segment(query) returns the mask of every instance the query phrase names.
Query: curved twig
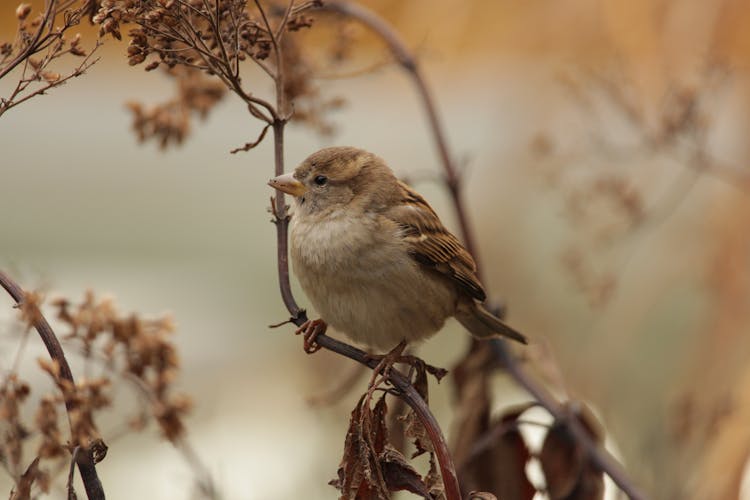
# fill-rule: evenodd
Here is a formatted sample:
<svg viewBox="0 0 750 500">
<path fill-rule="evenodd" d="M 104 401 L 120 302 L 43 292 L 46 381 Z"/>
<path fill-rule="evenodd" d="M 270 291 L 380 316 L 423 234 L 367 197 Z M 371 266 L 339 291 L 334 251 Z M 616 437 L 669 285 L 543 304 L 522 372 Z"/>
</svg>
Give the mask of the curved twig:
<svg viewBox="0 0 750 500">
<path fill-rule="evenodd" d="M 367 8 L 342 0 L 331 0 L 324 4 L 323 9 L 347 16 L 360 22 L 369 28 L 385 42 L 400 65 L 412 79 L 422 100 L 435 143 L 444 169 L 446 185 L 450 193 L 457 216 L 464 245 L 474 257 L 480 271 L 477 248 L 468 220 L 461 193 L 461 179 L 449 153 L 446 138 L 427 84 L 422 75 L 416 59 L 394 29 L 383 19 Z M 593 463 L 610 477 L 621 490 L 633 500 L 645 499 L 644 495 L 626 474 L 621 464 L 614 459 L 609 452 L 598 445 L 592 440 L 577 418 L 572 418 L 567 410 L 541 385 L 536 382 L 523 368 L 508 348 L 504 340 L 496 339 L 491 341 L 497 357 L 507 371 L 519 385 L 523 387 L 556 419 L 566 424 L 578 443 L 585 449 Z"/>
<path fill-rule="evenodd" d="M 60 378 L 70 383 L 75 388 L 75 381 L 61 345 L 50 325 L 35 305 L 29 304 L 36 309 L 32 317 L 32 324 L 39 334 L 52 360 L 58 364 Z M 73 454 L 89 499 L 103 500 L 105 497 L 103 487 L 95 469 L 94 459 L 90 449 L 79 448 L 80 445 L 74 443 L 76 449 L 83 452 Z M 0 284 L 16 302 L 19 306 L 24 304 L 26 294 L 22 288 L 6 274 L 0 270 Z M 65 404 L 69 421 L 71 413 L 77 409 L 76 401 L 65 398 Z M 71 426 L 71 440 L 76 439 L 72 425 Z"/>
</svg>

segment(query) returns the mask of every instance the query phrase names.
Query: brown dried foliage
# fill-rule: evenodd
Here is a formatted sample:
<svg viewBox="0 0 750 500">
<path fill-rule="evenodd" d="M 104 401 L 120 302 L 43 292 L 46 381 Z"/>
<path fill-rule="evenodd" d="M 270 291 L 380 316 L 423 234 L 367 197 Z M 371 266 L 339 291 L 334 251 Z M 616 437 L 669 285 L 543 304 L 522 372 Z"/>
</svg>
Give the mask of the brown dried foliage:
<svg viewBox="0 0 750 500">
<path fill-rule="evenodd" d="M 147 110 L 142 104 L 129 104 L 134 116 L 134 128 L 140 140 L 156 139 L 162 148 L 181 143 L 189 132 L 192 110 L 203 116 L 231 90 L 243 100 L 253 116 L 269 125 L 278 119 L 297 121 L 308 124 L 322 133 L 331 133 L 332 125 L 322 117 L 326 111 L 339 108 L 341 99 L 324 100 L 312 78 L 312 65 L 292 37 L 283 35 L 310 27 L 313 21 L 306 12 L 319 5 L 318 0 L 289 4 L 288 8 L 272 5 L 267 16 L 265 11 L 249 9 L 245 0 L 161 0 L 139 1 L 103 0 L 94 19 L 103 35 L 110 34 L 120 40 L 124 25 L 133 25 L 126 34 L 129 38 L 128 59 L 130 65 L 146 63 L 145 70 L 150 71 L 164 65 L 178 82 L 178 95 L 166 103 Z M 294 112 L 284 116 L 289 110 L 279 110 L 247 89 L 243 81 L 242 63 L 249 60 L 253 62 L 274 80 L 283 72 L 284 102 L 295 102 Z M 247 151 L 258 145 L 265 137 L 267 126 L 257 138 L 232 152 Z M 269 18 L 278 17 L 278 27 L 273 28 Z M 217 79 L 206 79 L 201 73 Z M 285 57 L 278 58 L 282 50 Z"/>
<path fill-rule="evenodd" d="M 66 337 L 68 344 L 77 345 L 85 361 L 104 367 L 99 375 L 82 378 L 73 383 L 61 375 L 61 367 L 57 360 L 38 359 L 38 364 L 54 382 L 60 392 L 42 396 L 38 401 L 32 422 L 24 421 L 21 409 L 32 389 L 12 372 L 3 379 L 0 388 L 0 425 L 3 430 L 0 451 L 0 461 L 14 480 L 15 486 L 12 498 L 29 498 L 35 486 L 46 492 L 54 475 L 66 470 L 65 463 L 78 453 L 79 447 L 90 450 L 94 464 L 103 459 L 108 451 L 96 422 L 96 414 L 114 407 L 112 385 L 123 383 L 132 387 L 146 404 L 132 416 L 124 415 L 124 422 L 134 431 L 143 430 L 150 416 L 158 425 L 162 436 L 183 452 L 196 471 L 196 483 L 205 497 L 213 498 L 217 495 L 210 479 L 185 440 L 184 419 L 192 405 L 186 395 L 174 394 L 173 386 L 179 367 L 179 358 L 170 338 L 175 328 L 171 318 L 144 319 L 134 314 L 120 315 L 111 299 L 98 300 L 92 292 L 87 292 L 83 302 L 74 305 L 65 298 L 54 301 L 58 318 L 71 329 Z M 28 326 L 40 318 L 40 294 L 26 293 L 27 298 L 19 309 L 21 320 Z M 59 408 L 66 408 L 71 435 L 67 437 L 61 429 Z M 24 449 L 34 444 L 34 458 L 24 472 Z M 67 488 L 74 494 L 71 482 Z"/>
<path fill-rule="evenodd" d="M 0 455 L 3 464 L 14 477 L 19 477 L 22 457 L 22 447 L 23 443 L 31 433 L 21 419 L 20 408 L 30 393 L 30 387 L 25 382 L 19 381 L 14 374 L 6 378 L 0 390 L 0 419 L 4 424 L 2 439 L 3 448 Z"/>
<path fill-rule="evenodd" d="M 16 374 L 12 373 L 3 380 L 0 389 L 0 427 L 2 434 L 0 445 L 0 462 L 14 482 L 14 488 L 10 495 L 11 499 L 26 499 L 31 497 L 32 487 L 36 485 L 43 492 L 48 493 L 50 484 L 50 471 L 40 468 L 39 461 L 44 458 L 56 458 L 65 456 L 66 449 L 60 437 L 54 407 L 50 414 L 42 414 L 48 409 L 46 405 L 40 404 L 34 424 L 29 424 L 23 420 L 22 407 L 31 394 L 31 387 L 25 382 L 19 380 Z M 38 448 L 37 455 L 26 468 L 22 468 L 26 462 L 24 455 L 26 445 L 34 439 L 36 432 L 44 436 Z"/>
<path fill-rule="evenodd" d="M 595 465 L 586 448 L 569 430 L 566 420 L 576 418 L 581 422 L 595 445 L 602 446 L 602 428 L 586 405 L 570 403 L 565 404 L 566 416 L 557 420 L 545 430 L 544 444 L 538 455 L 530 449 L 520 429 L 526 424 L 538 428 L 541 424 L 525 421 L 523 417 L 527 410 L 540 404 L 534 401 L 506 408 L 501 415 L 495 416 L 491 414 L 492 395 L 490 381 L 497 366 L 489 345 L 479 344 L 477 348 L 471 349 L 455 368 L 456 406 L 458 410 L 454 424 L 455 434 L 453 448 L 464 494 L 472 498 L 486 498 L 481 495 L 491 494 L 503 499 L 531 500 L 540 490 L 553 499 L 584 500 L 602 499 L 604 494 L 603 471 Z M 532 458 L 539 458 L 547 487 L 534 485 L 526 473 L 527 465 Z M 486 491 L 479 496 L 473 490 Z"/>
<path fill-rule="evenodd" d="M 492 366 L 493 359 L 489 345 L 482 344 L 472 350 L 459 362 L 454 371 L 457 411 L 453 427 L 455 431 L 453 449 L 464 495 L 476 489 L 496 494 L 500 498 L 524 500 L 533 498 L 537 490 L 526 477 L 525 466 L 532 455 L 519 431 L 517 420 L 529 405 L 508 409 L 501 417 L 493 419 L 491 415 L 491 401 L 490 380 L 494 370 Z"/>
<path fill-rule="evenodd" d="M 406 426 L 398 426 L 399 430 L 404 430 L 404 437 L 411 439 L 416 449 L 411 459 L 428 452 L 430 466 L 426 475 L 422 477 L 403 454 L 392 443 L 392 428 L 389 432 L 387 421 L 389 413 L 385 398 L 394 389 L 386 387 L 387 376 L 378 377 L 376 372 L 366 392 L 360 399 L 352 412 L 344 446 L 344 454 L 338 472 L 338 477 L 329 483 L 341 491 L 340 498 L 345 500 L 366 499 L 388 499 L 393 491 L 408 491 L 427 499 L 440 499 L 445 498 L 442 482 L 435 463 L 435 453 L 422 425 L 411 410 L 399 418 L 407 422 Z M 413 372 L 412 383 L 426 402 L 428 398 L 427 373 L 434 375 L 438 381 L 446 374 L 445 370 L 433 367 L 416 357 L 408 356 L 399 360 L 409 364 Z M 373 407 L 372 400 L 377 391 L 383 391 Z"/>
<path fill-rule="evenodd" d="M 190 132 L 191 117 L 196 114 L 201 118 L 205 118 L 210 110 L 223 98 L 226 92 L 226 87 L 220 82 L 206 77 L 197 69 L 177 66 L 164 71 L 176 81 L 177 95 L 173 98 L 167 101 L 148 108 L 137 102 L 128 102 L 128 107 L 133 116 L 132 126 L 139 141 L 144 142 L 152 139 L 158 142 L 160 148 L 165 149 L 171 145 L 180 145 Z"/>
<path fill-rule="evenodd" d="M 31 4 L 23 3 L 18 6 L 15 12 L 18 24 L 14 41 L 0 41 L 0 79 L 4 78 L 20 66 L 20 77 L 17 84 L 7 97 L 0 97 L 0 116 L 10 109 L 36 96 L 44 94 L 53 88 L 61 86 L 71 79 L 81 75 L 99 60 L 92 57 L 100 44 L 96 43 L 93 48 L 87 50 L 82 46 L 80 34 L 71 35 L 70 31 L 81 22 L 83 18 L 89 14 L 94 3 L 90 0 L 50 0 L 46 5 L 44 11 L 33 16 Z M 60 62 L 72 57 L 81 59 L 79 63 L 72 69 L 59 70 Z"/>
<path fill-rule="evenodd" d="M 599 500 L 604 498 L 604 485 L 603 472 L 593 464 L 587 454 L 570 432 L 564 422 L 555 422 L 547 433 L 539 457 L 546 482 L 546 492 L 551 500 Z M 602 443 L 601 427 L 589 409 L 583 405 L 579 410 L 571 407 L 570 418 L 578 418 L 596 443 Z"/>
<path fill-rule="evenodd" d="M 190 409 L 191 402 L 185 395 L 173 395 L 171 388 L 179 369 L 179 359 L 175 348 L 170 339 L 175 327 L 172 318 L 143 319 L 136 315 L 120 315 L 110 299 L 97 300 L 90 290 L 82 302 L 74 307 L 67 299 L 58 299 L 53 304 L 58 310 L 58 318 L 70 327 L 70 332 L 65 336 L 69 340 L 74 340 L 80 344 L 85 356 L 99 355 L 110 371 L 121 374 L 122 378 L 136 384 L 149 396 L 152 414 L 165 438 L 173 442 L 182 436 L 184 429 L 182 419 Z M 87 390 L 100 390 L 110 382 L 106 377 Z"/>
</svg>

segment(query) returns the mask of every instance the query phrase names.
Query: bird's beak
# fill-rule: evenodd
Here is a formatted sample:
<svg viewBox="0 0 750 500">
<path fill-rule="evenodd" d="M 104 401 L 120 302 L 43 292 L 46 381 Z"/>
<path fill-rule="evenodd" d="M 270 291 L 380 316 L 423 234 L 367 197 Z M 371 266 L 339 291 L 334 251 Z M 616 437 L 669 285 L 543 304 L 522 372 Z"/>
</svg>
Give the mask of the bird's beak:
<svg viewBox="0 0 750 500">
<path fill-rule="evenodd" d="M 307 190 L 305 186 L 301 182 L 294 178 L 292 173 L 287 173 L 271 179 L 268 183 L 269 186 L 288 194 L 298 197 L 303 195 Z"/>
</svg>

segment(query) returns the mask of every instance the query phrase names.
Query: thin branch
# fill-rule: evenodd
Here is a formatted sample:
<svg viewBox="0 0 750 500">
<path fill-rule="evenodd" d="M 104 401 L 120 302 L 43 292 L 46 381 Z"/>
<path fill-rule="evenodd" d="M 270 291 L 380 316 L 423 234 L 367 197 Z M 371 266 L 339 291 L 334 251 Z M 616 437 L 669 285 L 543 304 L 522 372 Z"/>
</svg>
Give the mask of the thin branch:
<svg viewBox="0 0 750 500">
<path fill-rule="evenodd" d="M 262 130 L 256 140 L 252 142 L 247 143 L 243 146 L 239 148 L 234 149 L 230 151 L 231 154 L 235 154 L 241 151 L 248 151 L 259 145 L 263 141 L 270 126 L 268 123 Z"/>
<path fill-rule="evenodd" d="M 60 343 L 49 324 L 35 304 L 25 304 L 26 294 L 23 289 L 4 272 L 0 270 L 0 284 L 15 301 L 18 306 L 24 305 L 33 307 L 32 324 L 39 334 L 52 360 L 58 363 L 60 378 L 75 387 L 75 382 L 70 368 Z M 89 499 L 104 500 L 105 496 L 103 488 L 96 471 L 91 449 L 83 449 L 83 453 L 78 453 L 75 459 Z M 76 439 L 70 416 L 77 408 L 77 402 L 65 397 L 65 404 L 71 428 L 71 439 Z"/>
<path fill-rule="evenodd" d="M 176 0 L 179 5 L 186 8 L 197 16 L 202 18 L 207 21 L 212 21 L 210 16 L 194 6 L 191 3 L 184 0 Z"/>
<path fill-rule="evenodd" d="M 262 60 L 255 58 L 251 58 L 270 78 L 274 79 L 276 76 L 271 67 Z"/>
<path fill-rule="evenodd" d="M 11 109 L 38 95 L 43 95 L 48 91 L 52 89 L 63 85 L 69 80 L 80 76 L 100 60 L 99 56 L 92 60 L 91 58 L 95 51 L 101 46 L 102 42 L 98 41 L 94 47 L 84 59 L 71 73 L 40 88 L 26 95 L 22 99 L 14 100 L 14 98 L 23 92 L 33 80 L 25 79 L 19 80 L 19 84 L 8 99 L 0 100 L 0 116 Z M 25 85 L 21 86 L 22 82 Z"/>
<path fill-rule="evenodd" d="M 290 0 L 285 11 L 276 33 L 275 34 L 275 38 L 277 41 L 277 43 L 281 43 L 286 26 L 294 6 L 294 0 Z"/>
<path fill-rule="evenodd" d="M 80 446 L 76 446 L 73 450 L 69 467 L 68 476 L 66 485 L 67 495 L 70 500 L 76 498 L 75 490 L 73 485 L 74 481 L 74 474 L 78 456 L 81 450 Z"/>
</svg>

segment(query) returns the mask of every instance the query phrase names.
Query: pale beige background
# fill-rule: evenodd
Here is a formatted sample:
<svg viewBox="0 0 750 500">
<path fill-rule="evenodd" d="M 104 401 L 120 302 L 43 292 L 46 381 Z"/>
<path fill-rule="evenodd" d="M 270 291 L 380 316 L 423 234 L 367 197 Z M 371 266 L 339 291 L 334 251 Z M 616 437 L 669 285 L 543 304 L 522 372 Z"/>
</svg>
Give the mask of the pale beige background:
<svg viewBox="0 0 750 500">
<path fill-rule="evenodd" d="M 728 230 L 721 223 L 746 196 L 742 190 L 713 176 L 701 176 L 657 223 L 593 249 L 592 267 L 617 279 L 616 293 L 605 306 L 592 306 L 560 261 L 571 245 L 589 246 L 589 226 L 572 222 L 565 212 L 565 194 L 601 170 L 626 173 L 651 207 L 686 172 L 682 163 L 658 157 L 605 157 L 592 150 L 590 138 L 597 130 L 621 140 L 622 123 L 613 112 L 596 126 L 560 83 L 560 73 L 602 63 L 610 46 L 631 59 L 629 69 L 649 113 L 658 116 L 658 99 L 671 77 L 691 79 L 717 13 L 709 4 L 677 5 L 661 26 L 650 2 L 455 2 L 447 1 L 383 5 L 421 54 L 456 156 L 466 167 L 466 190 L 492 295 L 510 305 L 510 321 L 540 342 L 549 342 L 571 396 L 588 400 L 600 413 L 633 476 L 659 499 L 678 466 L 670 456 L 669 431 L 675 397 L 699 365 L 701 340 L 723 309 L 710 279 Z M 351 364 L 323 353 L 308 358 L 289 328 L 269 330 L 266 325 L 287 318 L 276 291 L 274 227 L 267 212 L 272 159 L 270 141 L 249 154 L 229 155 L 228 151 L 255 136 L 258 126 L 230 95 L 204 123 L 197 123 L 184 147 L 166 152 L 135 143 L 124 102 L 130 98 L 156 102 L 171 90 L 163 77 L 126 67 L 120 46 L 112 46 L 90 74 L 7 113 L 0 121 L 0 264 L 26 285 L 77 298 L 88 288 L 115 296 L 122 310 L 146 313 L 172 312 L 179 327 L 175 340 L 183 359 L 180 386 L 196 399 L 188 435 L 228 499 L 335 498 L 335 491 L 326 485 L 338 466 L 348 414 L 357 394 L 330 408 L 309 408 L 306 398 L 330 386 Z M 418 101 L 407 79 L 393 68 L 369 76 L 332 83 L 326 93 L 346 96 L 349 106 L 333 116 L 340 132 L 332 139 L 322 139 L 304 128 L 291 127 L 286 141 L 290 167 L 315 149 L 330 144 L 353 144 L 379 153 L 401 174 L 440 170 Z M 153 431 L 116 440 L 99 469 L 109 498 L 187 498 L 191 471 Z M 722 42 L 740 72 L 716 103 L 712 145 L 721 157 L 742 167 L 746 159 L 747 106 L 743 65 L 736 62 L 747 44 L 733 37 L 729 22 Z M 464 349 L 466 335 L 453 323 L 424 345 L 423 354 L 434 364 L 450 367 Z M 451 227 L 456 227 L 445 193 L 433 181 L 415 183 Z M 447 432 L 450 423 L 449 384 L 434 388 L 436 411 Z M 540 133 L 553 138 L 556 157 L 542 162 L 529 147 Z M 498 410 L 524 396 L 498 376 Z M 10 329 L 0 345 L 3 371 L 16 343 Z M 36 349 L 32 344 L 21 372 L 34 379 Z M 604 211 L 589 223 L 609 223 L 610 215 Z M 747 316 L 740 313 L 735 328 L 747 328 Z M 9 491 L 10 483 L 0 474 L 0 491 Z M 737 271 L 748 267 L 746 254 Z"/>
</svg>

